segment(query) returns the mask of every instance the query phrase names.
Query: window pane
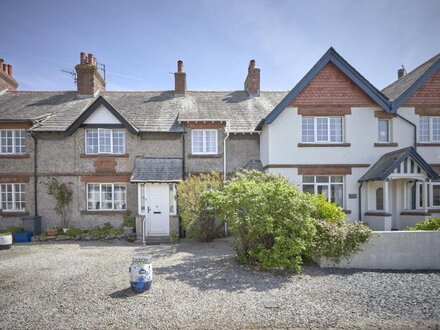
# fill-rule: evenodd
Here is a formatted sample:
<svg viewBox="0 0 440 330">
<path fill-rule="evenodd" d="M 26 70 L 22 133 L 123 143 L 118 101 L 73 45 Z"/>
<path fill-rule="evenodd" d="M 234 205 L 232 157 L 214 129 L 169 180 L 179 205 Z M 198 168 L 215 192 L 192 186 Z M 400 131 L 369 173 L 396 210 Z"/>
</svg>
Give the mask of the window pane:
<svg viewBox="0 0 440 330">
<path fill-rule="evenodd" d="M 343 181 L 343 176 L 331 176 L 331 182 L 340 183 L 344 182 Z"/>
<path fill-rule="evenodd" d="M 381 142 L 389 142 L 389 121 L 387 120 L 379 120 L 379 124 L 378 141 Z"/>
<path fill-rule="evenodd" d="M 145 191 L 145 184 L 140 184 L 140 212 L 143 214 L 145 211 L 146 206 Z"/>
<path fill-rule="evenodd" d="M 170 214 L 174 214 L 176 212 L 175 207 L 175 188 L 174 184 L 170 184 L 169 187 L 169 210 Z"/>
<path fill-rule="evenodd" d="M 324 195 L 324 196 L 328 201 L 328 192 L 329 194 L 328 189 L 328 185 L 322 186 L 323 185 L 318 185 L 317 188 L 317 193 L 320 194 Z"/>
<path fill-rule="evenodd" d="M 316 182 L 319 183 L 325 183 L 329 182 L 329 177 L 327 176 L 317 176 L 316 178 Z"/>
<path fill-rule="evenodd" d="M 113 153 L 117 154 L 121 154 L 125 153 L 125 131 L 123 130 L 113 130 Z"/>
<path fill-rule="evenodd" d="M 217 137 L 216 131 L 207 131 L 205 132 L 206 142 L 206 152 L 209 153 L 216 153 L 217 151 L 217 141 L 216 137 Z"/>
<path fill-rule="evenodd" d="M 15 191 L 15 201 L 14 209 L 16 210 L 23 211 L 25 208 L 25 185 L 23 184 L 16 184 L 14 185 Z"/>
<path fill-rule="evenodd" d="M 110 130 L 104 129 L 100 129 L 98 130 L 99 134 L 99 152 L 102 153 L 111 153 L 112 151 L 111 145 L 112 141 L 112 131 Z"/>
<path fill-rule="evenodd" d="M 314 183 L 314 176 L 303 176 L 303 183 Z"/>
<path fill-rule="evenodd" d="M 113 198 L 112 185 L 110 184 L 102 184 L 101 187 L 101 198 L 102 204 L 101 209 L 105 210 L 109 210 L 113 209 Z"/>
<path fill-rule="evenodd" d="M 419 122 L 419 141 L 424 142 L 430 141 L 429 140 L 429 117 L 420 117 Z"/>
<path fill-rule="evenodd" d="M 320 142 L 325 142 L 329 141 L 328 134 L 328 118 L 318 118 L 320 117 L 316 118 L 317 122 L 317 141 Z"/>
<path fill-rule="evenodd" d="M 378 188 L 376 191 L 376 210 L 383 210 L 384 207 L 383 202 L 383 188 Z"/>
<path fill-rule="evenodd" d="M 88 187 L 88 210 L 99 210 L 100 208 L 100 189 L 99 184 L 89 184 Z"/>
<path fill-rule="evenodd" d="M 307 193 L 314 194 L 314 185 L 303 184 L 303 189 L 302 189 L 304 193 Z"/>
<path fill-rule="evenodd" d="M 14 152 L 18 154 L 22 154 L 26 153 L 26 134 L 24 130 L 16 130 L 14 131 L 15 137 L 15 148 Z"/>
<path fill-rule="evenodd" d="M 333 142 L 342 142 L 342 118 L 330 118 L 330 141 Z"/>
<path fill-rule="evenodd" d="M 203 147 L 203 131 L 192 131 L 192 152 L 195 153 L 202 153 L 204 152 Z"/>
<path fill-rule="evenodd" d="M 432 117 L 432 140 L 435 141 L 440 141 L 440 118 L 438 117 Z"/>
<path fill-rule="evenodd" d="M 342 207 L 343 205 L 343 185 L 339 184 L 332 184 L 331 187 L 331 202 L 332 202 Z"/>
<path fill-rule="evenodd" d="M 126 187 L 125 185 L 115 184 L 114 187 L 114 209 L 118 210 L 122 210 L 126 209 Z"/>
<path fill-rule="evenodd" d="M 1 137 L 0 135 L 1 141 L 0 140 L 1 145 L 1 153 L 13 153 L 13 131 L 11 130 L 2 130 L 1 133 Z"/>
<path fill-rule="evenodd" d="M 432 190 L 433 188 L 433 199 L 432 206 L 440 206 L 440 185 L 433 185 Z"/>
<path fill-rule="evenodd" d="M 98 153 L 98 130 L 96 129 L 92 130 L 86 130 L 86 153 Z"/>
<path fill-rule="evenodd" d="M 303 117 L 302 120 L 302 142 L 314 142 L 314 118 L 308 117 Z"/>
</svg>

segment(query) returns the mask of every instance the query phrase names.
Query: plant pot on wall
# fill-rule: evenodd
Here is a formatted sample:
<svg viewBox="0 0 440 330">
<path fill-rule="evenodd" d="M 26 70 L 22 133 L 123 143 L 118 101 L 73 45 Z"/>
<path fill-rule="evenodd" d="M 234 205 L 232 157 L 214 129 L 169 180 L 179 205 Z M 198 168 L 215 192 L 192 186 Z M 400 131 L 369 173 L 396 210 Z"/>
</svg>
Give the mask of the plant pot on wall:
<svg viewBox="0 0 440 330">
<path fill-rule="evenodd" d="M 4 233 L 0 234 L 0 250 L 10 249 L 12 245 L 13 239 L 13 237 L 11 233 Z"/>
</svg>

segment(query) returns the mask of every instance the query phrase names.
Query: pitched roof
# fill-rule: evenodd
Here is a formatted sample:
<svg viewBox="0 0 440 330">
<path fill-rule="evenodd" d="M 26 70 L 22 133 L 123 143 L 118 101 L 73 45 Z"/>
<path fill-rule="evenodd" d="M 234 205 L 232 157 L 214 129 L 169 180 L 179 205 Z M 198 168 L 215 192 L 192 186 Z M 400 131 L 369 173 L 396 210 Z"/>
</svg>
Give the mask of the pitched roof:
<svg viewBox="0 0 440 330">
<path fill-rule="evenodd" d="M 194 120 L 198 119 L 203 120 L 221 119 L 230 121 L 230 132 L 237 132 L 254 131 L 259 123 L 281 100 L 288 92 L 261 92 L 259 97 L 249 97 L 245 91 L 225 91 L 219 92 L 187 91 L 184 97 L 175 97 L 173 91 L 138 92 L 102 92 L 101 96 L 110 103 L 119 114 L 139 131 L 144 132 L 181 132 L 182 128 L 177 121 Z M 77 98 L 76 92 L 6 92 L 0 96 L 0 121 L 34 120 L 43 116 L 47 116 L 34 131 L 66 131 L 80 116 L 84 114 L 97 98 Z"/>
<path fill-rule="evenodd" d="M 401 106 L 417 89 L 421 87 L 426 80 L 436 71 L 440 68 L 440 53 L 430 59 L 399 79 L 383 89 L 382 91 L 393 103 L 393 110 L 394 110 Z"/>
<path fill-rule="evenodd" d="M 134 169 L 131 177 L 130 182 L 176 182 L 182 180 L 183 176 L 182 158 L 160 158 L 140 157 L 136 157 L 135 162 Z"/>
<path fill-rule="evenodd" d="M 439 178 L 435 171 L 431 167 L 417 152 L 414 147 L 411 146 L 384 154 L 359 180 L 359 182 L 368 181 L 383 180 L 387 179 L 390 174 L 404 161 L 409 157 L 415 160 L 419 166 L 427 173 L 428 177 L 435 180 Z"/>
<path fill-rule="evenodd" d="M 388 112 L 391 111 L 387 97 L 376 88 L 357 71 L 331 47 L 312 68 L 290 92 L 286 96 L 264 120 L 264 123 L 271 124 L 280 114 L 300 93 L 316 76 L 329 62 L 331 62 L 346 75 L 373 100 L 383 109 Z"/>
</svg>

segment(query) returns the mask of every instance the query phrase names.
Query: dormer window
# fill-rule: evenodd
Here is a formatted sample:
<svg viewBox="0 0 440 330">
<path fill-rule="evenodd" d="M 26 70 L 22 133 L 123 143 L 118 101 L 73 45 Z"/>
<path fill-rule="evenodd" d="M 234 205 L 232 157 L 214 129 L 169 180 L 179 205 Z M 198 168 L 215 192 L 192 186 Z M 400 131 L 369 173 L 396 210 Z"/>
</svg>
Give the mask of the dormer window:
<svg viewBox="0 0 440 330">
<path fill-rule="evenodd" d="M 97 129 L 86 129 L 85 134 L 85 146 L 86 154 L 125 154 L 125 131 L 122 129 L 103 129 L 99 128 Z"/>
<path fill-rule="evenodd" d="M 26 154 L 26 134 L 25 130 L 21 129 L 15 130 L 6 129 L 2 129 L 0 132 L 0 154 Z"/>
<path fill-rule="evenodd" d="M 217 141 L 217 130 L 215 129 L 204 130 L 198 129 L 192 129 L 192 154 L 217 154 L 218 150 Z"/>
</svg>

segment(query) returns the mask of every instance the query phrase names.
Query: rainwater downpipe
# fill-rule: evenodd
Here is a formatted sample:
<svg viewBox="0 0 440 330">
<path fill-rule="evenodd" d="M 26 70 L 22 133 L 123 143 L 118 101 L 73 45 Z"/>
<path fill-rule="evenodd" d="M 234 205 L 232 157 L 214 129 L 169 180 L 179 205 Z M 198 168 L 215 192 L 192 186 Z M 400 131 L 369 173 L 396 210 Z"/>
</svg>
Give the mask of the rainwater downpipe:
<svg viewBox="0 0 440 330">
<path fill-rule="evenodd" d="M 223 162 L 224 160 L 223 169 L 223 181 L 225 185 L 227 178 L 227 140 L 229 136 L 229 132 L 226 128 L 225 132 L 226 134 L 224 140 L 224 157 Z M 226 221 L 224 225 L 224 231 L 226 237 L 228 234 L 228 229 Z"/>
<path fill-rule="evenodd" d="M 362 181 L 359 186 L 358 198 L 359 198 L 358 202 L 358 206 L 359 208 L 358 213 L 359 221 L 362 221 L 362 216 L 361 203 L 362 205 L 361 200 L 361 196 L 362 198 L 361 193 L 362 189 L 363 181 Z"/>
<path fill-rule="evenodd" d="M 38 164 L 37 160 L 38 156 L 38 141 L 36 137 L 32 132 L 28 131 L 29 135 L 31 136 L 34 141 L 34 215 L 38 217 L 38 195 L 37 191 L 38 185 L 38 179 L 37 175 L 38 171 Z"/>
</svg>

